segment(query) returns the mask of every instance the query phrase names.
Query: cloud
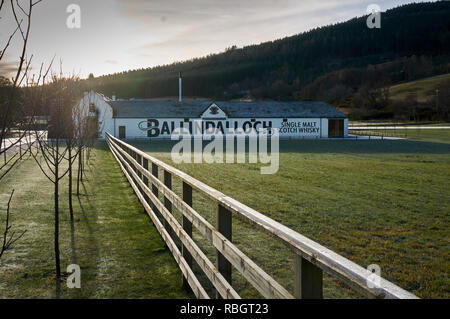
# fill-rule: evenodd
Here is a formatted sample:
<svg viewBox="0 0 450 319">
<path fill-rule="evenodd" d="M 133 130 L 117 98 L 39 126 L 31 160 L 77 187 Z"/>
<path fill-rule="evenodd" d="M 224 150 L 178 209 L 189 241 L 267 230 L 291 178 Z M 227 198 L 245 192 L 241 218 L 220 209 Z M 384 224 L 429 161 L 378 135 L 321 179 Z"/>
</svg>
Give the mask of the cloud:
<svg viewBox="0 0 450 319">
<path fill-rule="evenodd" d="M 151 37 L 147 42 L 129 50 L 144 60 L 163 61 L 167 63 L 223 51 L 227 47 L 234 45 L 240 47 L 251 44 L 255 44 L 299 33 L 324 24 L 336 22 L 337 17 L 342 21 L 347 17 L 353 17 L 355 13 L 355 4 L 359 3 L 362 12 L 367 7 L 358 0 L 339 1 L 335 0 L 324 0 L 320 1 L 312 0 L 229 0 L 225 1 L 213 0 L 190 0 L 186 1 L 170 0 L 120 0 L 125 16 L 145 29 Z"/>
<path fill-rule="evenodd" d="M 17 68 L 17 62 L 12 62 L 0 61 L 0 76 L 2 76 L 10 79 L 11 77 L 15 75 Z"/>
<path fill-rule="evenodd" d="M 65 69 L 82 69 L 85 76 L 92 72 L 99 75 L 180 61 L 213 53 L 222 52 L 225 48 L 235 45 L 239 47 L 273 40 L 365 14 L 367 6 L 374 0 L 168 0 L 76 0 L 81 8 L 82 29 L 68 29 L 66 25 L 67 14 L 66 6 L 74 1 L 68 0 L 57 1 L 43 1 L 36 6 L 33 17 L 31 38 L 28 47 L 29 54 L 33 54 L 34 66 L 38 68 L 41 61 L 48 61 L 55 55 L 63 59 Z M 4 39 L 13 24 L 6 14 L 0 21 L 0 44 Z M 383 10 L 402 4 L 411 2 L 413 0 L 376 0 Z M 8 50 L 11 56 L 20 56 L 20 38 L 17 37 Z M 1 67 L 0 74 L 11 71 L 12 64 Z"/>
</svg>

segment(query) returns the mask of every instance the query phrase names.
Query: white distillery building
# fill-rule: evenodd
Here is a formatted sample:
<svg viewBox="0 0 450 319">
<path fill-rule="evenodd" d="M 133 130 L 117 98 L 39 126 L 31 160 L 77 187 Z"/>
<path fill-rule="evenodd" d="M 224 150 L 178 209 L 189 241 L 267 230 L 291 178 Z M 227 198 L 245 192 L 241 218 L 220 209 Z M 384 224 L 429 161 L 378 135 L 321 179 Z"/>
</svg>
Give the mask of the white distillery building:
<svg viewBox="0 0 450 319">
<path fill-rule="evenodd" d="M 278 128 L 280 138 L 289 139 L 343 138 L 348 136 L 348 120 L 347 116 L 330 105 L 323 102 L 304 101 L 300 102 L 282 102 L 260 101 L 251 102 L 231 101 L 220 102 L 206 101 L 168 101 L 122 100 L 109 99 L 101 94 L 92 91 L 86 93 L 79 105 L 83 114 L 88 116 L 89 120 L 97 122 L 99 130 L 99 138 L 105 138 L 107 132 L 116 137 L 123 139 L 170 139 L 172 132 L 176 129 L 183 128 L 191 132 L 198 128 L 199 122 L 203 130 L 214 128 L 225 134 L 228 129 L 241 129 L 245 131 L 252 128 L 257 131 L 262 128 Z"/>
</svg>

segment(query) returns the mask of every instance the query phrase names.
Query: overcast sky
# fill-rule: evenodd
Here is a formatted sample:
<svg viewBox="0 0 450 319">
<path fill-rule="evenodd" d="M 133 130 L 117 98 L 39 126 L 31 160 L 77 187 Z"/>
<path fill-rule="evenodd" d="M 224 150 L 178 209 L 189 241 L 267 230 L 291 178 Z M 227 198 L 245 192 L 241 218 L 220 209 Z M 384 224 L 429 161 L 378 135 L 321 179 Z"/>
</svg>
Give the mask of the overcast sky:
<svg viewBox="0 0 450 319">
<path fill-rule="evenodd" d="M 64 72 L 74 72 L 85 78 L 91 72 L 96 76 L 132 69 L 159 65 L 220 52 L 233 45 L 240 47 L 289 36 L 321 26 L 365 15 L 368 4 L 377 3 L 383 11 L 399 5 L 413 2 L 404 0 L 225 0 L 44 0 L 34 8 L 31 36 L 28 51 L 33 57 L 35 69 L 42 62 L 49 62 L 55 54 L 58 60 L 63 59 Z M 0 14 L 0 48 L 5 44 L 13 25 L 10 16 L 10 7 L 6 6 Z M 0 67 L 0 75 L 4 75 L 15 65 L 19 55 L 17 42 L 21 39 L 17 38 Z M 77 4 L 81 9 L 81 28 L 68 29 L 66 21 L 70 14 L 65 11 L 70 4 Z M 26 6 L 27 1 L 19 0 Z"/>
</svg>

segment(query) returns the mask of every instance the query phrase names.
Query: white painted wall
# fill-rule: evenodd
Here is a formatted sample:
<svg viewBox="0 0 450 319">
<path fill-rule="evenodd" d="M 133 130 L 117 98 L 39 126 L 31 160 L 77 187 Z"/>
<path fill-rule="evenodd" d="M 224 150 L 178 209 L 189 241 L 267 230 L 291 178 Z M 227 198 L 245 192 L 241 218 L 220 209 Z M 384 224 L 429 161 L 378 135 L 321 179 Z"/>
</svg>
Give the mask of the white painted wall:
<svg viewBox="0 0 450 319">
<path fill-rule="evenodd" d="M 144 121 L 147 122 L 147 120 L 145 119 L 140 119 L 116 118 L 115 121 L 115 137 L 119 137 L 119 126 L 125 126 L 126 128 L 126 138 L 147 138 L 147 131 L 142 131 L 144 130 L 139 129 L 139 123 Z"/>
<path fill-rule="evenodd" d="M 264 125 L 279 129 L 280 138 L 328 138 L 328 118 L 288 118 L 286 123 L 282 118 L 253 118 L 253 122 L 251 118 L 230 118 L 225 120 L 217 119 L 210 119 L 203 119 L 203 125 L 212 125 L 219 126 L 219 121 L 225 130 L 227 123 L 231 129 L 236 127 L 245 129 L 252 127 L 257 130 L 264 127 Z M 82 114 L 89 115 L 89 104 L 93 103 L 98 114 L 99 126 L 99 136 L 104 140 L 106 131 L 114 136 L 119 137 L 119 126 L 126 126 L 126 138 L 135 139 L 147 139 L 147 118 L 113 118 L 113 109 L 108 103 L 110 99 L 93 91 L 86 92 L 78 106 Z M 159 118 L 154 120 L 158 121 L 157 129 L 160 133 L 156 138 L 169 138 L 173 129 L 180 128 L 181 121 L 187 129 L 189 126 L 189 122 L 185 122 L 183 118 Z M 348 137 L 348 119 L 344 119 L 344 137 Z M 190 118 L 190 122 L 201 121 L 201 118 Z M 223 118 L 225 114 L 220 113 L 215 116 Z M 169 129 L 169 132 L 161 133 L 165 127 Z M 212 114 L 207 114 L 209 118 Z M 164 122 L 168 124 L 164 127 Z"/>
<path fill-rule="evenodd" d="M 218 127 L 219 121 L 225 130 L 227 123 L 231 129 L 236 127 L 244 129 L 252 127 L 256 129 L 263 128 L 264 125 L 279 129 L 280 134 L 280 138 L 328 138 L 328 119 L 312 118 L 290 118 L 285 122 L 279 118 L 255 118 L 253 122 L 251 118 L 241 119 L 230 119 L 224 120 L 203 120 L 204 128 L 206 125 Z M 119 126 L 126 126 L 126 138 L 147 138 L 147 131 L 150 127 L 147 126 L 148 119 L 136 118 L 115 118 L 115 129 L 113 134 L 118 138 L 119 132 Z M 170 135 L 174 129 L 180 128 L 182 122 L 184 128 L 189 128 L 189 122 L 184 122 L 183 118 L 159 118 L 153 119 L 152 133 L 158 135 L 152 138 L 170 138 Z M 348 121 L 345 120 L 344 136 L 348 135 Z M 189 119 L 192 124 L 196 121 L 203 121 L 199 118 L 197 119 Z"/>
<path fill-rule="evenodd" d="M 111 106 L 106 102 L 110 100 L 101 94 L 99 94 L 93 91 L 88 92 L 84 92 L 84 96 L 77 106 L 75 113 L 74 111 L 75 121 L 77 117 L 76 115 L 78 111 L 82 117 L 91 116 L 95 116 L 95 113 L 89 113 L 89 107 L 90 103 L 94 103 L 98 115 L 99 127 L 99 137 L 103 140 L 106 136 L 105 132 L 112 134 L 114 134 L 113 111 Z"/>
<path fill-rule="evenodd" d="M 323 138 L 327 138 L 328 136 L 328 119 L 326 118 L 322 118 L 321 121 L 321 129 L 322 133 L 321 137 Z M 345 134 L 344 136 L 346 136 Z"/>
<path fill-rule="evenodd" d="M 347 117 L 345 120 L 344 118 L 344 136 L 347 137 L 348 137 L 348 123 L 349 121 Z"/>
</svg>

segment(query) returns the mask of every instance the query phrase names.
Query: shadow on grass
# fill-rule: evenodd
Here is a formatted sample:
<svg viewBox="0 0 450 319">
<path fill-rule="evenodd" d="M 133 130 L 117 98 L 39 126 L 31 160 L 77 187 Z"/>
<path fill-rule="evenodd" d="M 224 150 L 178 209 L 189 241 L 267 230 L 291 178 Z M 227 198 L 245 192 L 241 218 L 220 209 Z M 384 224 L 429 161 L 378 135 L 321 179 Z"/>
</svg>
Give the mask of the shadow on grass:
<svg viewBox="0 0 450 319">
<path fill-rule="evenodd" d="M 94 234 L 94 231 L 85 208 L 80 197 L 77 197 L 82 216 L 82 218 L 83 222 L 84 222 L 89 234 L 89 241 L 94 247 L 94 251 L 97 258 L 98 260 L 99 253 L 99 249 L 98 247 L 96 238 Z M 89 202 L 89 197 L 87 194 L 86 196 L 88 203 L 91 212 L 95 211 L 95 210 Z M 91 215 L 92 217 L 92 212 Z"/>
<path fill-rule="evenodd" d="M 86 192 L 82 200 L 79 195 L 77 198 L 78 202 L 81 213 L 79 217 L 78 221 L 82 222 L 87 230 L 88 234 L 89 251 L 88 255 L 93 256 L 94 261 L 90 263 L 97 266 L 100 262 L 100 250 L 98 242 L 94 232 L 95 232 L 94 228 L 90 219 L 90 217 L 96 218 L 95 208 L 90 204 L 89 200 L 89 196 Z M 72 258 L 77 265 L 77 258 L 75 244 L 72 247 Z M 88 203 L 88 210 L 91 214 L 88 214 L 83 202 L 85 199 Z M 97 272 L 93 272 L 91 280 L 97 276 Z M 75 222 L 71 220 L 71 232 L 72 230 L 72 226 Z M 74 231 L 70 234 L 74 237 Z M 73 239 L 73 243 L 75 243 L 75 239 Z"/>
<path fill-rule="evenodd" d="M 55 277 L 55 282 L 56 286 L 55 291 L 55 299 L 60 299 L 61 297 L 61 278 Z"/>
<path fill-rule="evenodd" d="M 76 264 L 78 263 L 77 258 L 76 248 L 75 241 L 75 229 L 74 220 L 72 217 L 70 220 L 71 245 L 71 253 L 72 263 Z"/>
</svg>

